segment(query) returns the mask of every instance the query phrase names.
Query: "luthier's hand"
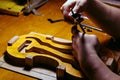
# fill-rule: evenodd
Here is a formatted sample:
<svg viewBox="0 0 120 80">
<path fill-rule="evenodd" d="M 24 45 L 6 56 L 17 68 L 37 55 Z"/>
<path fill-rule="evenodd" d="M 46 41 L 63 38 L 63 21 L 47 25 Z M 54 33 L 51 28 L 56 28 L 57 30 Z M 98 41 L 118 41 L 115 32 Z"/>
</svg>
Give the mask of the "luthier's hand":
<svg viewBox="0 0 120 80">
<path fill-rule="evenodd" d="M 72 42 L 73 40 L 72 48 L 73 46 L 74 53 L 73 53 L 75 57 L 78 61 L 80 64 L 81 62 L 81 61 L 89 59 L 87 58 L 91 56 L 97 55 L 98 50 L 99 52 L 100 46 L 98 39 L 95 35 L 92 35 L 84 34 L 80 32 L 77 33 L 73 33 Z"/>
<path fill-rule="evenodd" d="M 61 10 L 62 12 L 66 21 L 70 22 L 73 21 L 73 20 L 70 14 L 71 8 L 75 14 L 76 11 L 78 13 L 83 11 L 83 10 L 85 11 L 87 16 L 88 16 L 90 20 L 94 20 L 92 21 L 99 25 L 99 27 L 101 27 L 104 31 L 105 32 L 107 33 L 115 38 L 120 39 L 120 33 L 119 35 L 120 27 L 120 9 L 116 7 L 114 7 L 104 3 L 103 2 L 102 0 L 68 0 L 62 5 Z"/>
<path fill-rule="evenodd" d="M 73 42 L 72 47 L 73 45 L 74 52 L 73 54 L 78 61 L 82 70 L 85 74 L 90 80 L 120 80 L 120 77 L 111 71 L 101 60 L 98 56 L 97 54 L 99 50 L 99 43 L 97 37 L 95 35 L 91 35 L 85 34 L 79 32 L 76 34 L 77 33 L 73 34 L 72 40 Z"/>
<path fill-rule="evenodd" d="M 64 16 L 65 20 L 70 22 L 71 21 L 72 21 L 71 13 L 71 9 L 72 9 L 74 13 L 78 13 L 83 11 L 86 7 L 88 2 L 88 0 L 68 0 L 62 5 L 61 10 Z"/>
</svg>

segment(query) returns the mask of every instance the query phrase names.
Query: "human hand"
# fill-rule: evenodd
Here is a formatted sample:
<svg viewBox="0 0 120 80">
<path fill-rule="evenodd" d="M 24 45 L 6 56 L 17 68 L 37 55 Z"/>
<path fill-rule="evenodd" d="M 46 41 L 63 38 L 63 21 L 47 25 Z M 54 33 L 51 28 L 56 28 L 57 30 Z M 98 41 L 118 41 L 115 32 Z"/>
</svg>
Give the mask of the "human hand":
<svg viewBox="0 0 120 80">
<path fill-rule="evenodd" d="M 76 59 L 79 63 L 81 69 L 90 80 L 120 80 L 120 77 L 111 71 L 101 60 L 97 55 L 98 51 L 99 51 L 100 47 L 98 40 L 98 39 L 95 35 L 91 35 L 80 33 L 82 32 L 78 32 L 72 35 L 74 36 L 72 38 L 73 44 L 72 44 L 74 52 L 73 55 L 74 55 Z M 108 74 L 107 76 L 105 75 Z"/>
<path fill-rule="evenodd" d="M 64 16 L 65 20 L 69 22 L 73 22 L 73 18 L 70 16 L 72 15 L 71 10 L 71 8 L 73 12 L 76 13 L 80 13 L 81 12 L 86 8 L 88 0 L 68 0 L 62 5 L 61 10 Z"/>
<path fill-rule="evenodd" d="M 72 46 L 74 51 L 73 54 L 80 64 L 81 62 L 82 61 L 89 58 L 91 56 L 97 55 L 97 54 L 100 49 L 100 45 L 97 37 L 94 35 L 82 34 L 84 33 L 79 32 L 75 33 L 77 32 L 73 32 L 72 43 L 73 41 Z"/>
</svg>

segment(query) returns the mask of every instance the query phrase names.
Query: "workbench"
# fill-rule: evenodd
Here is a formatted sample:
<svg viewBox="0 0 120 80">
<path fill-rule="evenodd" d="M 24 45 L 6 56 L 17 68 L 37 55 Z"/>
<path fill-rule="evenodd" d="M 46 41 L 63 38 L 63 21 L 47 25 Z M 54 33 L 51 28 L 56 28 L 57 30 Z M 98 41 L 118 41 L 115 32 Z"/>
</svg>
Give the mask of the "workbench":
<svg viewBox="0 0 120 80">
<path fill-rule="evenodd" d="M 13 16 L 5 14 L 0 14 L 0 46 L 0 57 L 2 57 L 6 51 L 8 41 L 14 36 L 18 35 L 18 36 L 30 33 L 31 32 L 36 32 L 44 34 L 48 34 L 65 39 L 70 40 L 71 40 L 71 35 L 72 37 L 71 31 L 71 27 L 74 25 L 64 22 L 66 21 L 62 21 L 54 23 L 50 23 L 48 20 L 49 18 L 55 20 L 59 19 L 63 19 L 63 16 L 60 10 L 61 5 L 67 0 L 49 0 L 46 4 L 42 6 L 38 9 L 37 10 L 37 11 L 42 14 L 39 16 L 37 16 L 31 13 L 31 14 L 25 16 L 25 15 Z M 2 68 L 0 68 L 0 73 L 1 71 L 0 78 L 2 80 L 36 80 L 38 79 L 34 78 L 21 74 L 17 73 L 13 71 Z M 103 32 L 101 32 L 93 30 L 94 33 L 98 36 L 99 36 L 99 39 L 101 42 L 102 43 L 106 42 L 109 38 L 110 40 L 110 36 Z M 84 20 L 83 23 L 94 26 L 96 26 L 96 24 L 95 24 L 89 20 Z M 90 32 L 88 32 L 88 34 L 93 34 Z"/>
</svg>

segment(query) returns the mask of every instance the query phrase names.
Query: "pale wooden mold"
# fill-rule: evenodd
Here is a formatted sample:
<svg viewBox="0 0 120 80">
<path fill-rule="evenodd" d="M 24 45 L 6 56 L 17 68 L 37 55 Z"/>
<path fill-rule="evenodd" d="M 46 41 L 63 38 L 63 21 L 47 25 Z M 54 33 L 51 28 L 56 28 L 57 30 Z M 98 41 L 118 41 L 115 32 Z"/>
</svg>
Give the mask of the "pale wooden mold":
<svg viewBox="0 0 120 80">
<path fill-rule="evenodd" d="M 56 75 L 57 73 L 57 79 L 59 80 L 63 80 L 65 75 L 66 69 L 66 67 L 61 65 L 60 64 L 57 68 Z"/>
<path fill-rule="evenodd" d="M 19 36 L 15 36 L 8 41 L 8 46 L 12 46 L 13 43 L 18 40 Z"/>
</svg>

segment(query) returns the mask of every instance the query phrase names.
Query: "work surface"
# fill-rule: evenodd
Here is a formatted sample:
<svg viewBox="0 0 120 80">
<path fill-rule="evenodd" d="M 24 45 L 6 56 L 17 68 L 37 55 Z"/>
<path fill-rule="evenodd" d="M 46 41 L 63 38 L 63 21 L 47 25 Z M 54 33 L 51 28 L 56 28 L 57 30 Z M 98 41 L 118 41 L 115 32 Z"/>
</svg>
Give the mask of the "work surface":
<svg viewBox="0 0 120 80">
<path fill-rule="evenodd" d="M 47 19 L 51 18 L 51 19 L 55 20 L 59 19 L 63 19 L 63 16 L 60 10 L 61 5 L 64 3 L 64 0 L 49 0 L 47 3 L 38 9 L 38 12 L 42 13 L 40 14 L 42 15 L 38 16 L 31 14 L 27 16 L 23 15 L 17 16 L 13 16 L 4 14 L 0 14 L 0 56 L 2 57 L 4 54 L 6 50 L 7 46 L 7 42 L 14 36 L 18 35 L 18 36 L 30 33 L 31 32 L 36 32 L 44 34 L 49 34 L 58 37 L 66 39 L 71 40 L 71 35 L 72 37 L 71 30 L 72 24 L 69 24 L 63 21 L 54 23 L 50 23 Z M 0 78 L 0 79 L 5 80 L 35 80 L 37 79 L 33 78 L 17 73 L 1 68 L 0 69 L 0 73 L 1 71 Z M 102 43 L 106 42 L 109 38 L 109 36 L 105 33 L 98 31 L 93 30 L 91 33 L 91 31 L 87 33 L 94 34 L 96 34 L 101 42 Z M 85 20 L 83 23 L 94 26 L 97 26 L 90 21 L 90 20 Z"/>
</svg>

